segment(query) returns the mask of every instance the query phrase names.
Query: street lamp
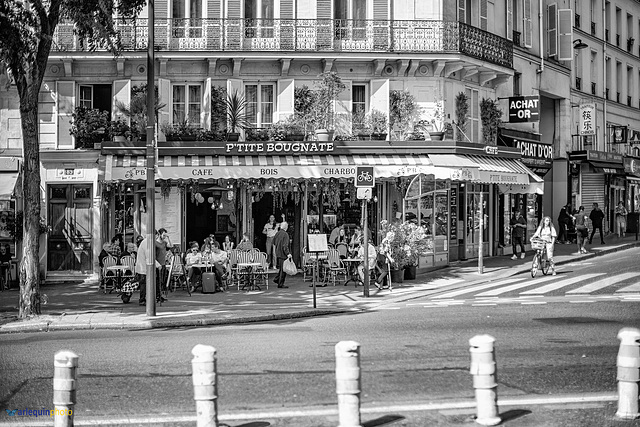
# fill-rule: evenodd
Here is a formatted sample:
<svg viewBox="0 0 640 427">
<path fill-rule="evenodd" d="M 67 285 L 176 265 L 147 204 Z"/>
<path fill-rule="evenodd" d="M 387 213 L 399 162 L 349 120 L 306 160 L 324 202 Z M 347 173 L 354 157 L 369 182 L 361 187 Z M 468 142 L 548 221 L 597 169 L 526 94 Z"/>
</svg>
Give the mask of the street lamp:
<svg viewBox="0 0 640 427">
<path fill-rule="evenodd" d="M 577 39 L 573 41 L 573 48 L 577 50 L 588 48 L 589 46 L 580 39 Z"/>
</svg>

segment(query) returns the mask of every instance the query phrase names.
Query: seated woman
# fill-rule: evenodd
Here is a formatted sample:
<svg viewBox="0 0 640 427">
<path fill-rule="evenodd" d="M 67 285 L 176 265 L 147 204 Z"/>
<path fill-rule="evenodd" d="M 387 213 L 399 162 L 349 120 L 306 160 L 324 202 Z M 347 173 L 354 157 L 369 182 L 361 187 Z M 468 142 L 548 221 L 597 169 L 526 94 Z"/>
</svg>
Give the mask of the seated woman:
<svg viewBox="0 0 640 427">
<path fill-rule="evenodd" d="M 193 292 L 200 276 L 201 276 L 201 269 L 194 265 L 202 263 L 202 255 L 199 251 L 198 244 L 197 242 L 192 242 L 190 250 L 185 257 L 185 265 L 187 269 L 187 280 L 190 287 L 190 292 Z"/>
<path fill-rule="evenodd" d="M 226 252 L 233 250 L 234 246 L 234 242 L 232 242 L 230 236 L 228 235 L 225 236 L 225 240 L 223 243 L 223 250 Z"/>
<path fill-rule="evenodd" d="M 368 267 L 370 271 L 374 269 L 376 265 L 377 252 L 376 248 L 370 238 L 369 240 L 368 249 Z M 358 266 L 358 272 L 360 280 L 364 282 L 364 262 L 360 262 Z M 358 249 L 357 254 L 357 258 L 360 258 L 364 260 L 364 245 L 361 245 Z"/>
<path fill-rule="evenodd" d="M 213 241 L 212 245 L 211 262 L 214 269 L 214 273 L 216 278 L 216 290 L 223 290 L 225 286 L 224 280 L 223 276 L 224 276 L 227 270 L 228 266 L 228 256 L 226 252 L 221 250 L 218 241 Z"/>
<path fill-rule="evenodd" d="M 349 242 L 349 250 L 352 256 L 356 255 L 358 250 L 362 244 L 363 242 L 363 236 L 362 231 L 360 227 L 356 227 L 354 233 L 351 237 L 351 238 Z"/>
<path fill-rule="evenodd" d="M 236 249 L 245 251 L 253 248 L 253 246 L 249 239 L 248 233 L 244 233 L 241 241 L 238 245 Z"/>
</svg>

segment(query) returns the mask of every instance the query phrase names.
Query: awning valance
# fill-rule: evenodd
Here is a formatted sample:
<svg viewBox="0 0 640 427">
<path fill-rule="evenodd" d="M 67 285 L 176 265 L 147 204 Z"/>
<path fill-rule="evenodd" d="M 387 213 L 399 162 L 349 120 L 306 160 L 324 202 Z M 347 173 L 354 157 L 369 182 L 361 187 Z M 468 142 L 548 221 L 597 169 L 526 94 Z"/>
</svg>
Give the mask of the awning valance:
<svg viewBox="0 0 640 427">
<path fill-rule="evenodd" d="M 205 180 L 209 179 L 270 178 L 354 178 L 357 166 L 373 166 L 376 179 L 415 175 L 420 173 L 433 175 L 438 179 L 456 179 L 457 169 L 435 166 L 427 155 L 404 155 L 396 154 L 390 155 L 372 154 L 370 155 L 311 155 L 237 156 L 159 156 L 157 164 L 156 179 L 194 179 Z M 104 181 L 122 180 L 127 181 L 142 181 L 146 179 L 146 160 L 144 156 L 116 155 L 106 155 Z"/>
<path fill-rule="evenodd" d="M 9 200 L 13 198 L 15 187 L 19 174 L 19 172 L 0 172 L 0 200 Z"/>
<path fill-rule="evenodd" d="M 622 164 L 603 162 L 594 161 L 590 161 L 591 165 L 595 168 L 595 171 L 599 173 L 616 174 L 624 174 L 624 167 Z"/>
<path fill-rule="evenodd" d="M 479 178 L 480 182 L 485 183 L 511 185 L 526 185 L 530 184 L 530 176 L 536 175 L 517 159 L 513 159 L 471 155 L 467 155 L 467 157 L 475 163 L 479 168 Z"/>
</svg>

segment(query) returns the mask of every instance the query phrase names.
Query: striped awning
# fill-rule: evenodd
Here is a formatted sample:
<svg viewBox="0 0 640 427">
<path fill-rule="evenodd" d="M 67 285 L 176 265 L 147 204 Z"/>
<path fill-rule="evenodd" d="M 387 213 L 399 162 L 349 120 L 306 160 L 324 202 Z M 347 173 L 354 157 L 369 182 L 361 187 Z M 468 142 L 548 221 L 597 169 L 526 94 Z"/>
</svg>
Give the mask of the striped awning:
<svg viewBox="0 0 640 427">
<path fill-rule="evenodd" d="M 434 175 L 438 179 L 456 179 L 456 169 L 435 166 L 426 154 L 421 155 L 401 154 L 373 154 L 369 155 L 308 155 L 254 156 L 160 156 L 157 162 L 156 179 L 198 179 L 202 180 L 213 179 L 264 178 L 354 178 L 357 166 L 373 166 L 376 179 L 415 175 L 420 173 Z M 133 181 L 146 179 L 146 156 L 116 155 L 106 155 L 104 180 L 109 181 L 122 180 Z"/>
<path fill-rule="evenodd" d="M 479 178 L 480 182 L 485 183 L 509 185 L 529 185 L 531 182 L 531 176 L 535 174 L 528 169 L 520 160 L 516 159 L 503 158 L 473 155 L 466 155 L 467 158 L 472 161 L 478 166 L 480 171 Z"/>
</svg>

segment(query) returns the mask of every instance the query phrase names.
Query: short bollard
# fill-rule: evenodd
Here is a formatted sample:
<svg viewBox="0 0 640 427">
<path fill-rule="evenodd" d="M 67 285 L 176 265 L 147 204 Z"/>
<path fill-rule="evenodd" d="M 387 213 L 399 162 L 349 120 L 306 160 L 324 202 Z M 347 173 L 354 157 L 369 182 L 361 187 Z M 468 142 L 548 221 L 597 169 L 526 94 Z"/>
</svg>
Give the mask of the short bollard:
<svg viewBox="0 0 640 427">
<path fill-rule="evenodd" d="M 497 372 L 494 351 L 494 345 L 495 339 L 488 335 L 478 335 L 469 340 L 471 357 L 471 362 L 470 371 L 473 376 L 473 385 L 475 392 L 477 411 L 476 423 L 483 425 L 490 426 L 499 424 L 501 420 L 498 414 L 497 397 Z"/>
<path fill-rule="evenodd" d="M 353 341 L 342 341 L 335 345 L 336 365 L 336 390 L 338 398 L 339 423 L 338 427 L 361 427 L 360 410 L 360 351 L 360 344 Z"/>
<path fill-rule="evenodd" d="M 617 359 L 618 401 L 618 409 L 615 417 L 626 419 L 635 419 L 640 415 L 638 411 L 639 407 L 638 403 L 639 395 L 640 367 L 640 330 L 633 328 L 624 328 L 619 331 L 617 338 L 621 341 Z"/>
<path fill-rule="evenodd" d="M 218 427 L 217 408 L 216 358 L 216 350 L 211 346 L 198 344 L 191 350 L 194 357 L 192 360 L 192 377 L 194 389 L 194 400 L 196 401 L 197 419 L 197 427 Z"/>
<path fill-rule="evenodd" d="M 74 425 L 73 411 L 76 400 L 76 385 L 78 361 L 78 357 L 74 352 L 63 350 L 56 353 L 54 357 L 53 397 L 54 411 L 54 427 L 70 427 Z"/>
</svg>

